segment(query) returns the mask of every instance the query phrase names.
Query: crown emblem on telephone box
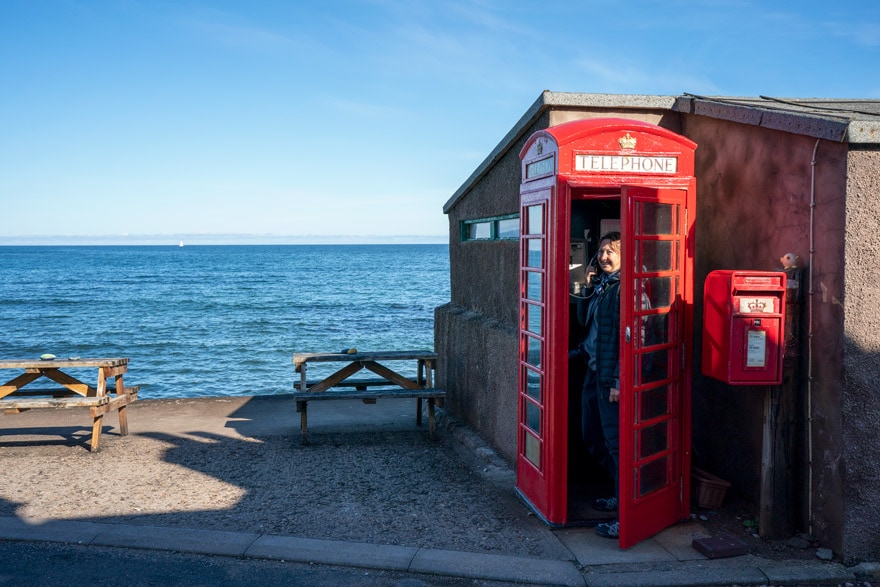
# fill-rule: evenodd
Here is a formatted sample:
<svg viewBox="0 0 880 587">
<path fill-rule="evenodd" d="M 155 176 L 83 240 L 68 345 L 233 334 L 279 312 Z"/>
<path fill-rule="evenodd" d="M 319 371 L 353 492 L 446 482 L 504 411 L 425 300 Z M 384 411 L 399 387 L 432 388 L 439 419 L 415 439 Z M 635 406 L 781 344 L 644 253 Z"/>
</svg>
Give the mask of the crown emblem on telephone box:
<svg viewBox="0 0 880 587">
<path fill-rule="evenodd" d="M 636 145 L 636 138 L 632 137 L 628 131 L 625 136 L 621 137 L 618 142 L 619 142 L 621 149 L 627 150 L 631 150 L 635 149 Z"/>
</svg>

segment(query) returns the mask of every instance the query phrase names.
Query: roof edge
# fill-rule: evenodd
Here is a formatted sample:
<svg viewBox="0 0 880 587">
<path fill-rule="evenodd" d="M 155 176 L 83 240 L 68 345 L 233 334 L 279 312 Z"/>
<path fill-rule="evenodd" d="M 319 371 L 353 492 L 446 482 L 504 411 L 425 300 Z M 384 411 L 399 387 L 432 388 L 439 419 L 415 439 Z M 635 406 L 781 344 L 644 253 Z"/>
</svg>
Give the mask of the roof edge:
<svg viewBox="0 0 880 587">
<path fill-rule="evenodd" d="M 686 93 L 677 99 L 672 110 L 681 113 L 701 116 L 792 133 L 835 142 L 857 143 L 877 143 L 880 136 L 880 122 L 848 115 L 847 111 L 823 107 L 812 100 L 782 99 L 764 97 L 734 97 L 702 96 Z M 823 105 L 829 101 L 820 101 Z"/>
<path fill-rule="evenodd" d="M 498 161 L 511 149 L 514 142 L 548 109 L 555 106 L 646 109 L 659 109 L 672 110 L 678 98 L 677 96 L 636 95 L 632 94 L 596 94 L 569 92 L 555 92 L 545 89 L 530 107 L 496 146 L 444 205 L 443 212 L 448 213 L 455 205 L 488 171 Z"/>
<path fill-rule="evenodd" d="M 835 142 L 854 144 L 880 144 L 880 122 L 874 112 L 858 112 L 837 107 L 853 101 L 810 99 L 785 99 L 765 97 L 733 97 L 703 96 L 687 93 L 676 95 L 596 94 L 544 90 L 538 98 L 444 205 L 443 210 L 447 214 L 500 159 L 510 150 L 512 146 L 543 113 L 552 107 L 657 110 L 701 116 L 792 133 Z"/>
</svg>

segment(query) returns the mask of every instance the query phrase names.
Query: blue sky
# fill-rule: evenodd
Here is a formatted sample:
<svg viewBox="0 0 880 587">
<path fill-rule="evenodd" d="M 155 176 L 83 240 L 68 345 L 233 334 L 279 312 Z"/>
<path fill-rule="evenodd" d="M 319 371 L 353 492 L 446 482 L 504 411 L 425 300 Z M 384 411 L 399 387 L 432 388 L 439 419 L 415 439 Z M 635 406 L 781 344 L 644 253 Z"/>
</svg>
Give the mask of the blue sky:
<svg viewBox="0 0 880 587">
<path fill-rule="evenodd" d="M 408 235 L 445 240 L 449 225 L 441 207 L 545 89 L 564 92 L 800 97 L 880 98 L 880 2 L 843 0 L 836 2 L 751 0 L 679 1 L 325 0 L 308 1 L 0 0 L 0 204 L 2 211 L 1 243 L 56 242 L 58 235 L 108 240 L 176 241 L 177 234 L 255 243 L 297 234 L 330 241 L 351 237 L 392 241 Z"/>
</svg>

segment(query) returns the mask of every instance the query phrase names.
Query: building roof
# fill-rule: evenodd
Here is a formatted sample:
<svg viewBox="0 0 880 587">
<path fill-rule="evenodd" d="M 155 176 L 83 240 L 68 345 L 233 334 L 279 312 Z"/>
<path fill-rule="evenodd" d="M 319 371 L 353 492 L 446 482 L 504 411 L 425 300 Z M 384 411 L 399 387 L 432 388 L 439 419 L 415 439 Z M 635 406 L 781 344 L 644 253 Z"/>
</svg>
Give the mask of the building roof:
<svg viewBox="0 0 880 587">
<path fill-rule="evenodd" d="M 598 108 L 644 110 L 665 110 L 726 120 L 832 141 L 854 144 L 880 145 L 880 100 L 799 98 L 701 96 L 687 93 L 677 96 L 666 96 L 556 92 L 545 90 L 471 175 L 444 205 L 444 213 L 448 213 L 454 206 L 508 151 L 546 110 L 553 108 Z"/>
<path fill-rule="evenodd" d="M 680 112 L 706 116 L 805 135 L 821 139 L 854 144 L 880 144 L 880 100 L 798 98 L 754 97 L 736 97 L 700 96 L 684 93 L 677 101 L 673 110 Z"/>
</svg>

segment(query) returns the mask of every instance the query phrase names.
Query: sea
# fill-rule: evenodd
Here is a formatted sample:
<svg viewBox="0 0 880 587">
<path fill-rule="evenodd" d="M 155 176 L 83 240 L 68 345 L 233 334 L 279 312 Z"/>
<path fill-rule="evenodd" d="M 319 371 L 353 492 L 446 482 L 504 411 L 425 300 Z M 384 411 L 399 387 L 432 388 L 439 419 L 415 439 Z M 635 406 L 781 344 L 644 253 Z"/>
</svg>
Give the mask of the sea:
<svg viewBox="0 0 880 587">
<path fill-rule="evenodd" d="M 0 246 L 0 359 L 35 359 L 47 353 L 59 357 L 129 357 L 126 385 L 140 385 L 140 399 L 158 399 L 227 396 L 273 395 L 291 392 L 296 378 L 291 357 L 296 352 L 337 352 L 354 348 L 362 351 L 433 350 L 433 312 L 450 299 L 448 244 L 271 245 L 185 245 L 166 246 Z M 327 375 L 335 368 L 332 364 L 310 366 L 309 377 Z M 415 375 L 415 365 L 390 365 L 407 375 Z M 87 382 L 96 381 L 96 373 L 72 373 Z"/>
</svg>

